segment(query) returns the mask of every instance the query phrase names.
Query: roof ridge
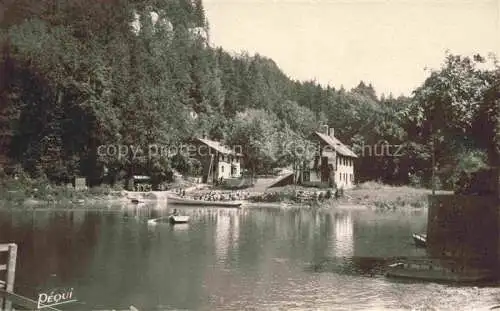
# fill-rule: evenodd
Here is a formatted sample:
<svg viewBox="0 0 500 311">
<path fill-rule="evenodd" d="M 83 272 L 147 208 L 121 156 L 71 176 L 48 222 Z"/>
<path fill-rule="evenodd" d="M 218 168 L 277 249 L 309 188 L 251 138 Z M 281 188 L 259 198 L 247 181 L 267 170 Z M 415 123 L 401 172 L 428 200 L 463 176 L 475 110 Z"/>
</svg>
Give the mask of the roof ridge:
<svg viewBox="0 0 500 311">
<path fill-rule="evenodd" d="M 335 150 L 335 151 L 345 156 L 353 157 L 357 158 L 358 156 L 346 145 L 341 142 L 338 138 L 330 136 L 320 132 L 316 131 L 314 132 L 326 143 L 336 149 Z"/>
</svg>

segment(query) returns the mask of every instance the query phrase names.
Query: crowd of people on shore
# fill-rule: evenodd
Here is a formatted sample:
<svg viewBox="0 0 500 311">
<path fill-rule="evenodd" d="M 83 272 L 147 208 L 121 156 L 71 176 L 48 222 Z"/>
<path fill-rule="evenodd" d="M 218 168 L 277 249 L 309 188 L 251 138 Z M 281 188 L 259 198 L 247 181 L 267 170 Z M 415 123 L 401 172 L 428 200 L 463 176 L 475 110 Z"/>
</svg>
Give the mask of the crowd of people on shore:
<svg viewBox="0 0 500 311">
<path fill-rule="evenodd" d="M 242 200 L 246 200 L 250 197 L 250 193 L 245 191 L 231 191 L 227 192 L 215 191 L 211 191 L 203 193 L 190 193 L 186 194 L 186 191 L 179 189 L 178 192 L 179 196 L 197 200 L 210 201 L 229 201 Z"/>
<path fill-rule="evenodd" d="M 183 189 L 179 189 L 175 192 L 181 197 L 191 199 L 207 201 L 230 201 L 249 200 L 257 202 L 274 202 L 288 199 L 299 203 L 315 201 L 317 202 L 333 198 L 337 199 L 343 195 L 339 190 L 332 192 L 331 190 L 323 191 L 312 190 L 310 191 L 299 190 L 292 193 L 269 192 L 259 193 L 250 193 L 247 191 L 223 191 L 193 192 L 189 191 L 188 193 Z"/>
</svg>

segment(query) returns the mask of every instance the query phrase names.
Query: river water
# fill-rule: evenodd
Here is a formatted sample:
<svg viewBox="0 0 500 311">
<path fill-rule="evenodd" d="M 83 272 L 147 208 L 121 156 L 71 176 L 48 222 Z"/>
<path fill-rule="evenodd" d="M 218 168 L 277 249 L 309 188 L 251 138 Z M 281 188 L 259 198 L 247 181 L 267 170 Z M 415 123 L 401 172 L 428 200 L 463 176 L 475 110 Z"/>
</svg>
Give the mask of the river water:
<svg viewBox="0 0 500 311">
<path fill-rule="evenodd" d="M 0 243 L 14 242 L 19 244 L 15 291 L 36 299 L 41 292 L 48 292 L 52 289 L 73 288 L 73 295 L 79 302 L 61 306 L 61 309 L 84 310 L 127 309 L 131 304 L 141 310 L 477 310 L 500 304 L 500 286 L 455 286 L 430 283 L 391 280 L 383 276 L 384 267 L 397 257 L 425 256 L 425 250 L 416 248 L 411 238 L 411 233 L 426 231 L 427 211 L 378 212 L 370 210 L 341 209 L 317 211 L 309 210 L 181 208 L 181 213 L 192 217 L 189 224 L 172 226 L 166 223 L 148 224 L 147 219 L 158 217 L 167 212 L 147 207 L 137 208 L 99 210 L 91 207 L 77 210 L 34 210 L 28 211 L 0 210 Z"/>
</svg>

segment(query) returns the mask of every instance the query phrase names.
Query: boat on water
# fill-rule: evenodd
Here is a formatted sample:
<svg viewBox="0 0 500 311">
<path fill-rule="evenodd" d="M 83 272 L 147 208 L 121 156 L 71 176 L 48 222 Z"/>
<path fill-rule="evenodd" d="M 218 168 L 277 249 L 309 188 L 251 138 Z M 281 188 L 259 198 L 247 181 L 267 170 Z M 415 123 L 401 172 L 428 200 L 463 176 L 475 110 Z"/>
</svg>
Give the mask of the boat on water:
<svg viewBox="0 0 500 311">
<path fill-rule="evenodd" d="M 177 215 L 171 215 L 167 217 L 162 217 L 148 220 L 148 224 L 154 225 L 154 224 L 167 222 L 171 224 L 185 224 L 189 222 L 190 218 L 189 216 Z"/>
<path fill-rule="evenodd" d="M 167 200 L 168 204 L 184 205 L 195 206 L 221 207 L 232 208 L 240 208 L 242 204 L 242 202 L 238 201 L 213 201 L 199 200 L 184 198 L 179 197 L 169 196 Z"/>
<path fill-rule="evenodd" d="M 190 217 L 188 216 L 172 215 L 168 217 L 170 224 L 177 224 L 188 223 Z"/>
<path fill-rule="evenodd" d="M 406 260 L 397 262 L 389 265 L 386 273 L 386 277 L 409 279 L 436 282 L 469 283 L 488 281 L 494 279 L 494 275 L 492 271 L 488 269 L 482 269 L 470 267 L 454 262 L 448 262 L 436 260 L 423 259 L 421 260 Z"/>
<path fill-rule="evenodd" d="M 427 235 L 425 234 L 416 234 L 416 233 L 412 235 L 414 241 L 416 246 L 419 247 L 424 247 L 424 249 L 427 245 Z"/>
</svg>

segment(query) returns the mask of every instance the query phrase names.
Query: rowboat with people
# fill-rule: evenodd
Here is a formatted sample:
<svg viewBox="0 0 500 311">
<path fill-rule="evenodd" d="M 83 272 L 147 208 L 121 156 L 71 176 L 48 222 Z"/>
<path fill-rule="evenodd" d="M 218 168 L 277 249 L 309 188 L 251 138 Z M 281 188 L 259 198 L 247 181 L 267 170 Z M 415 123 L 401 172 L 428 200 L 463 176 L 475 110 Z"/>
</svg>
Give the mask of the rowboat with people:
<svg viewBox="0 0 500 311">
<path fill-rule="evenodd" d="M 190 218 L 189 216 L 176 215 L 172 215 L 168 217 L 170 224 L 179 224 L 188 223 Z"/>
<path fill-rule="evenodd" d="M 189 216 L 185 215 L 179 215 L 179 212 L 175 208 L 172 213 L 169 216 L 165 217 L 161 217 L 153 219 L 148 220 L 148 224 L 155 224 L 165 222 L 167 222 L 171 224 L 185 224 L 189 222 L 190 218 Z"/>
</svg>

